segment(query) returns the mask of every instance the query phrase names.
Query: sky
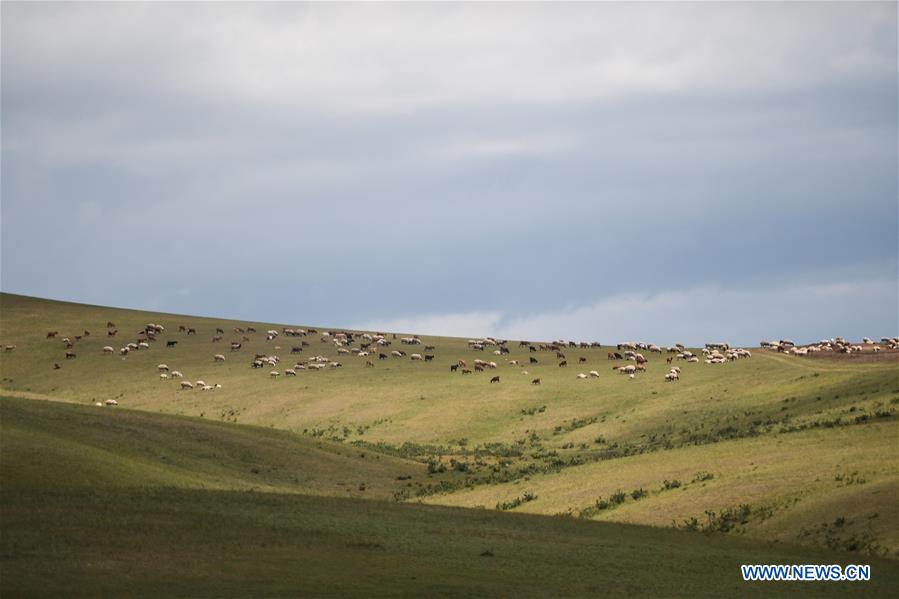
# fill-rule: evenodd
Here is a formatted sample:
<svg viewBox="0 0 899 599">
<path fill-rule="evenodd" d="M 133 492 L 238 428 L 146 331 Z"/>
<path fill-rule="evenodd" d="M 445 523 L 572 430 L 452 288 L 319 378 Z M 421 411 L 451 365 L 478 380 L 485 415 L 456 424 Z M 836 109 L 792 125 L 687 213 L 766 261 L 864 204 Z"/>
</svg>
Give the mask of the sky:
<svg viewBox="0 0 899 599">
<path fill-rule="evenodd" d="M 3 2 L 0 6 L 0 287 L 3 291 L 89 303 L 261 321 L 464 336 L 699 344 L 711 340 L 751 346 L 762 340 L 899 335 L 899 213 L 897 193 L 897 3 L 535 3 L 529 4 L 77 3 Z"/>
</svg>

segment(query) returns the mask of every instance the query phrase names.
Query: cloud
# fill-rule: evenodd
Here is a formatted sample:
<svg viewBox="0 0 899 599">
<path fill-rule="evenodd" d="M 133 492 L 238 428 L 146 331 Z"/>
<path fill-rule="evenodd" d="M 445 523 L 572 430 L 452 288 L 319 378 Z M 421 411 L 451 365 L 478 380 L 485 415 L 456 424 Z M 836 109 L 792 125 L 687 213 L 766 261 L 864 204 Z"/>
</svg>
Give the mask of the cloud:
<svg viewBox="0 0 899 599">
<path fill-rule="evenodd" d="M 352 328 L 362 330 L 387 331 L 391 332 L 463 337 L 468 336 L 480 336 L 485 335 L 484 331 L 490 331 L 495 330 L 502 316 L 500 312 L 493 311 L 481 312 L 476 311 L 466 313 L 419 315 L 406 318 L 400 318 L 368 321 Z"/>
<path fill-rule="evenodd" d="M 671 345 L 680 342 L 695 346 L 714 340 L 755 347 L 763 339 L 789 338 L 809 342 L 825 337 L 844 336 L 851 339 L 899 335 L 896 280 L 873 279 L 847 282 L 799 284 L 767 289 L 724 289 L 712 286 L 668 291 L 653 294 L 639 293 L 616 295 L 589 305 L 522 315 L 499 311 L 427 315 L 368 322 L 357 328 L 434 335 L 507 338 L 547 341 L 557 339 L 600 342 L 610 344 L 626 341 L 644 341 Z"/>
<path fill-rule="evenodd" d="M 25 293 L 141 307 L 149 296 L 162 309 L 319 324 L 402 318 L 420 312 L 467 315 L 456 333 L 505 326 L 530 314 L 545 319 L 635 291 L 637 304 L 672 290 L 772 288 L 838 270 L 895 279 L 897 242 L 897 7 L 888 3 L 573 3 L 541 4 L 107 3 L 6 3 L 0 4 L 2 125 L 0 245 L 3 289 Z M 538 320 L 531 327 L 541 334 L 575 326 Z M 842 321 L 819 307 L 821 323 Z M 165 292 L 190 287 L 190 296 Z"/>
</svg>

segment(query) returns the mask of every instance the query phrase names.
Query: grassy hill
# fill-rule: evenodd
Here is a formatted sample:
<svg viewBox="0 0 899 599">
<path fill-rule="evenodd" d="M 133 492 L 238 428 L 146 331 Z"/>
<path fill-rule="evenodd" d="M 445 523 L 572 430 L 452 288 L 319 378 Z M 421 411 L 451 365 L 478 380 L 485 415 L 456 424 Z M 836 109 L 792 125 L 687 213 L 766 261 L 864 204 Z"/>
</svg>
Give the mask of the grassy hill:
<svg viewBox="0 0 899 599">
<path fill-rule="evenodd" d="M 17 347 L 0 354 L 0 393 L 7 396 L 75 403 L 72 413 L 56 402 L 9 403 L 4 420 L 4 480 L 33 491 L 68 487 L 64 481 L 91 480 L 112 493 L 131 493 L 134 485 L 184 489 L 178 497 L 196 497 L 200 489 L 240 504 L 240 490 L 279 494 L 288 505 L 296 494 L 432 503 L 414 508 L 428 514 L 472 514 L 443 506 L 484 507 L 477 517 L 504 517 L 496 511 L 574 516 L 539 520 L 569 522 L 563 526 L 635 524 L 705 530 L 706 534 L 652 528 L 659 534 L 686 534 L 698 544 L 777 542 L 809 552 L 837 550 L 864 559 L 899 557 L 899 462 L 898 458 L 899 354 L 887 352 L 861 360 L 797 358 L 754 348 L 752 358 L 719 365 L 680 363 L 681 381 L 665 383 L 666 355 L 648 354 L 647 372 L 632 379 L 613 372 L 606 354 L 615 347 L 563 349 L 568 367 L 560 367 L 555 353 L 509 344 L 509 356 L 472 350 L 465 339 L 422 336 L 422 346 L 403 346 L 397 338 L 389 348 L 435 355 L 433 362 L 343 354 L 318 334 L 266 340 L 265 330 L 299 325 L 240 322 L 90 306 L 0 294 L 0 343 Z M 268 368 L 249 367 L 256 353 L 280 356 L 279 371 L 316 354 L 341 362 L 341 367 L 272 378 Z M 124 356 L 103 354 L 102 347 L 134 341 L 148 322 L 163 324 L 167 329 L 147 348 Z M 183 372 L 187 380 L 222 384 L 214 391 L 180 390 L 177 380 L 160 381 L 157 364 Z M 450 372 L 449 364 L 476 359 L 497 361 L 497 369 L 466 375 Z M 73 340 L 76 359 L 65 359 L 64 336 Z M 34 467 L 6 469 L 8 455 Z M 580 381 L 575 374 L 597 370 L 601 376 Z M 92 406 L 116 398 L 118 409 Z M 115 322 L 117 337 L 107 337 L 107 321 Z M 226 332 L 221 342 L 211 341 L 218 327 Z M 228 351 L 231 340 L 242 342 L 241 351 Z M 179 325 L 197 329 L 196 336 L 179 331 Z M 256 333 L 237 333 L 236 328 L 255 327 Z M 384 510 L 410 508 L 392 504 Z"/>
<path fill-rule="evenodd" d="M 364 477 L 375 489 L 390 485 L 393 472 L 410 472 L 410 464 L 385 457 L 361 460 L 343 454 L 344 448 L 254 427 L 210 423 L 195 419 L 9 398 L 0 399 L 0 446 L 2 450 L 0 500 L 0 584 L 4 596 L 172 596 L 369 595 L 629 596 L 792 595 L 797 587 L 788 583 L 745 584 L 739 577 L 740 563 L 854 563 L 853 555 L 667 529 L 562 518 L 306 494 L 331 489 L 335 478 Z M 864 559 L 872 564 L 872 582 L 804 585 L 803 590 L 821 596 L 856 594 L 887 596 L 899 581 L 899 563 L 878 558 Z"/>
</svg>

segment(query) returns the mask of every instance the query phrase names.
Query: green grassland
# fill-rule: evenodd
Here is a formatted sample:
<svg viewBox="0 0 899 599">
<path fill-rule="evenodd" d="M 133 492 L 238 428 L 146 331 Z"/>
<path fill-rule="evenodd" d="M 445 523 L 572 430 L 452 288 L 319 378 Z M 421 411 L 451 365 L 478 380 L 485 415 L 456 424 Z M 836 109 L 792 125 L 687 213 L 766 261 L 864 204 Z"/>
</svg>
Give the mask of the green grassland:
<svg viewBox="0 0 899 599">
<path fill-rule="evenodd" d="M 242 535 L 260 535 L 289 555 L 304 545 L 290 535 L 315 525 L 293 514 L 292 505 L 312 505 L 333 515 L 335 531 L 360 524 L 359 505 L 378 512 L 381 524 L 401 536 L 413 533 L 399 524 L 407 513 L 429 520 L 433 547 L 418 547 L 415 559 L 449 561 L 426 576 L 405 588 L 410 592 L 582 595 L 610 584 L 613 568 L 587 576 L 564 546 L 583 542 L 592 556 L 592 531 L 613 531 L 621 552 L 599 560 L 619 567 L 638 554 L 641 534 L 694 548 L 683 554 L 707 561 L 717 551 L 787 551 L 793 560 L 885 558 L 888 572 L 899 555 L 899 422 L 899 354 L 884 353 L 873 360 L 808 359 L 753 349 L 753 358 L 720 365 L 683 364 L 680 382 L 664 383 L 665 355 L 648 355 L 647 372 L 631 379 L 611 371 L 609 339 L 601 348 L 564 348 L 568 366 L 560 369 L 554 352 L 533 352 L 510 341 L 510 356 L 470 350 L 465 338 L 421 337 L 434 351 L 395 342 L 388 348 L 435 355 L 430 364 L 403 358 L 376 359 L 342 354 L 316 334 L 265 341 L 265 330 L 303 325 L 241 322 L 98 307 L 0 294 L 0 344 L 17 346 L 0 354 L 0 393 L 3 399 L 2 484 L 18 490 L 4 498 L 20 512 L 30 500 L 90 511 L 105 498 L 135 506 L 111 518 L 125 528 L 156 500 L 173 523 L 201 504 L 218 504 L 246 527 Z M 440 546 L 443 530 L 476 531 L 479 525 L 495 532 L 488 544 L 510 548 L 505 539 L 526 538 L 527 555 L 548 565 L 542 570 L 516 553 L 515 563 L 532 564 L 493 583 L 471 573 L 469 586 L 459 587 L 459 570 L 487 573 L 503 560 L 478 555 L 449 558 Z M 280 371 L 298 359 L 323 354 L 343 366 L 277 378 L 249 366 L 255 353 L 281 356 Z M 149 321 L 167 327 L 148 350 L 104 356 L 101 348 L 133 341 Z M 189 379 L 222 384 L 216 391 L 180 390 L 177 381 L 160 381 L 156 366 L 163 362 Z M 364 592 L 403 572 L 385 567 L 343 589 Z M 449 372 L 450 363 L 496 360 L 498 369 L 467 375 Z M 350 551 L 389 563 L 397 544 L 388 537 L 379 551 Z M 695 586 L 680 582 L 672 587 L 643 587 L 645 594 L 685 594 Z M 239 352 L 229 352 L 229 342 L 244 339 L 233 328 L 255 326 Z M 81 335 L 74 345 L 75 359 L 66 360 L 61 337 Z M 543 546 L 534 530 L 559 530 Z M 182 571 L 183 595 L 198 592 Z M 601 376 L 581 381 L 574 375 L 596 369 Z M 153 499 L 135 499 L 146 486 L 154 486 Z M 304 588 L 301 578 L 285 579 L 286 588 Z M 116 322 L 117 337 L 106 336 L 106 321 Z M 274 556 L 259 568 L 283 569 Z M 211 341 L 217 326 L 226 330 L 222 342 Z M 132 573 L 149 587 L 153 573 Z M 198 329 L 196 336 L 178 332 L 179 324 Z M 116 398 L 118 409 L 92 406 Z M 534 575 L 557 586 L 534 587 Z M 578 569 L 579 581 L 558 582 Z M 267 532 L 258 529 L 274 519 L 280 524 Z M 4 538 L 4 564 L 12 561 Z M 88 493 L 82 478 L 101 491 Z M 325 581 L 326 565 L 314 566 Z M 268 508 L 253 507 L 260 496 Z M 289 352 L 306 340 L 299 355 Z"/>
<path fill-rule="evenodd" d="M 294 596 L 298 595 L 483 596 L 651 596 L 792 595 L 796 589 L 788 583 L 743 584 L 738 575 L 741 563 L 855 563 L 851 554 L 668 529 L 556 517 L 422 505 L 317 494 L 337 478 L 368 480 L 373 488 L 405 484 L 388 475 L 415 472 L 408 463 L 387 458 L 358 460 L 344 454 L 345 447 L 243 425 L 211 423 L 196 419 L 13 398 L 1 398 L 2 448 L 0 500 L 0 583 L 4 596 Z M 828 583 L 802 589 L 816 596 L 888 595 L 899 581 L 899 563 L 869 557 L 874 578 L 868 583 Z"/>
</svg>

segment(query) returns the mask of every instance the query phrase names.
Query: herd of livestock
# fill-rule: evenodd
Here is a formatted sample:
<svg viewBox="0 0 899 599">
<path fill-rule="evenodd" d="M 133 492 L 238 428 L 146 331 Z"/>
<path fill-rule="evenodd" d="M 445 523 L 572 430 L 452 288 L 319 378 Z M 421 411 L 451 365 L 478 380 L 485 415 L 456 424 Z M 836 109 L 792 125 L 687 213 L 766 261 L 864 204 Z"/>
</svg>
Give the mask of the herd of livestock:
<svg viewBox="0 0 899 599">
<path fill-rule="evenodd" d="M 284 327 L 280 330 L 272 329 L 265 331 L 265 342 L 273 342 L 273 352 L 255 353 L 249 364 L 250 368 L 267 370 L 271 378 L 296 376 L 300 372 L 342 367 L 340 359 L 351 358 L 364 359 L 366 368 L 375 367 L 375 361 L 407 358 L 413 361 L 430 362 L 434 361 L 436 346 L 425 344 L 419 336 L 408 336 L 397 338 L 396 334 L 341 331 L 329 331 Z M 731 347 L 728 343 L 708 343 L 696 353 L 679 344 L 667 347 L 645 342 L 625 342 L 609 348 L 606 359 L 617 362 L 612 370 L 631 379 L 646 372 L 647 356 L 654 353 L 664 355 L 669 369 L 664 376 L 665 383 L 680 380 L 681 368 L 673 362 L 719 364 L 753 357 L 748 349 Z M 805 356 L 819 352 L 831 352 L 845 354 L 867 351 L 880 352 L 881 345 L 890 350 L 899 350 L 899 337 L 882 337 L 880 345 L 865 337 L 861 344 L 853 344 L 840 336 L 804 346 L 797 345 L 790 340 L 761 341 L 760 348 L 796 356 Z M 519 350 L 527 349 L 529 360 L 510 359 L 506 361 L 509 366 L 522 367 L 539 364 L 543 353 L 549 353 L 557 366 L 563 368 L 569 365 L 565 352 L 602 348 L 599 342 L 556 341 L 541 343 L 518 341 Z M 449 365 L 450 371 L 465 375 L 499 368 L 496 360 L 510 353 L 509 341 L 486 337 L 479 339 L 469 339 L 467 345 L 471 352 L 491 352 L 495 359 L 468 358 L 458 360 Z M 166 331 L 164 325 L 148 322 L 135 338 L 118 348 L 106 344 L 102 350 L 104 354 L 126 356 L 130 353 L 149 349 Z M 331 359 L 316 351 L 314 355 L 294 360 L 291 367 L 281 367 L 281 358 L 276 352 L 282 349 L 278 338 L 291 339 L 289 351 L 292 356 L 308 355 L 312 338 L 318 337 L 317 348 L 325 347 L 339 355 L 338 359 Z M 162 363 L 157 366 L 159 380 L 179 379 L 181 390 L 198 389 L 208 391 L 220 389 L 220 384 L 186 380 L 181 372 Z M 229 343 L 229 353 L 241 352 L 244 343 L 249 342 L 256 329 L 252 327 L 235 327 L 233 332 L 237 337 Z M 75 343 L 91 335 L 87 329 L 80 334 L 61 338 L 67 360 L 76 358 Z M 576 379 L 599 378 L 599 370 L 576 373 Z M 115 338 L 118 333 L 115 323 L 108 321 L 106 333 L 107 338 Z M 181 325 L 177 330 L 186 336 L 197 335 L 197 329 Z M 223 342 L 225 332 L 217 327 L 211 343 Z M 221 364 L 228 359 L 224 353 L 213 353 L 212 360 Z M 166 339 L 166 348 L 174 348 L 179 343 L 178 339 Z M 588 358 L 582 355 L 576 357 L 579 365 L 587 364 Z M 59 338 L 58 331 L 49 331 L 46 339 Z M 410 346 L 408 351 L 393 347 L 395 340 L 402 346 Z M 490 378 L 490 383 L 500 383 L 499 375 Z M 15 345 L 5 345 L 5 352 L 14 351 Z M 540 377 L 530 381 L 535 385 L 542 384 Z M 114 400 L 108 400 L 105 405 L 116 405 Z M 60 370 L 59 362 L 53 367 Z"/>
</svg>

